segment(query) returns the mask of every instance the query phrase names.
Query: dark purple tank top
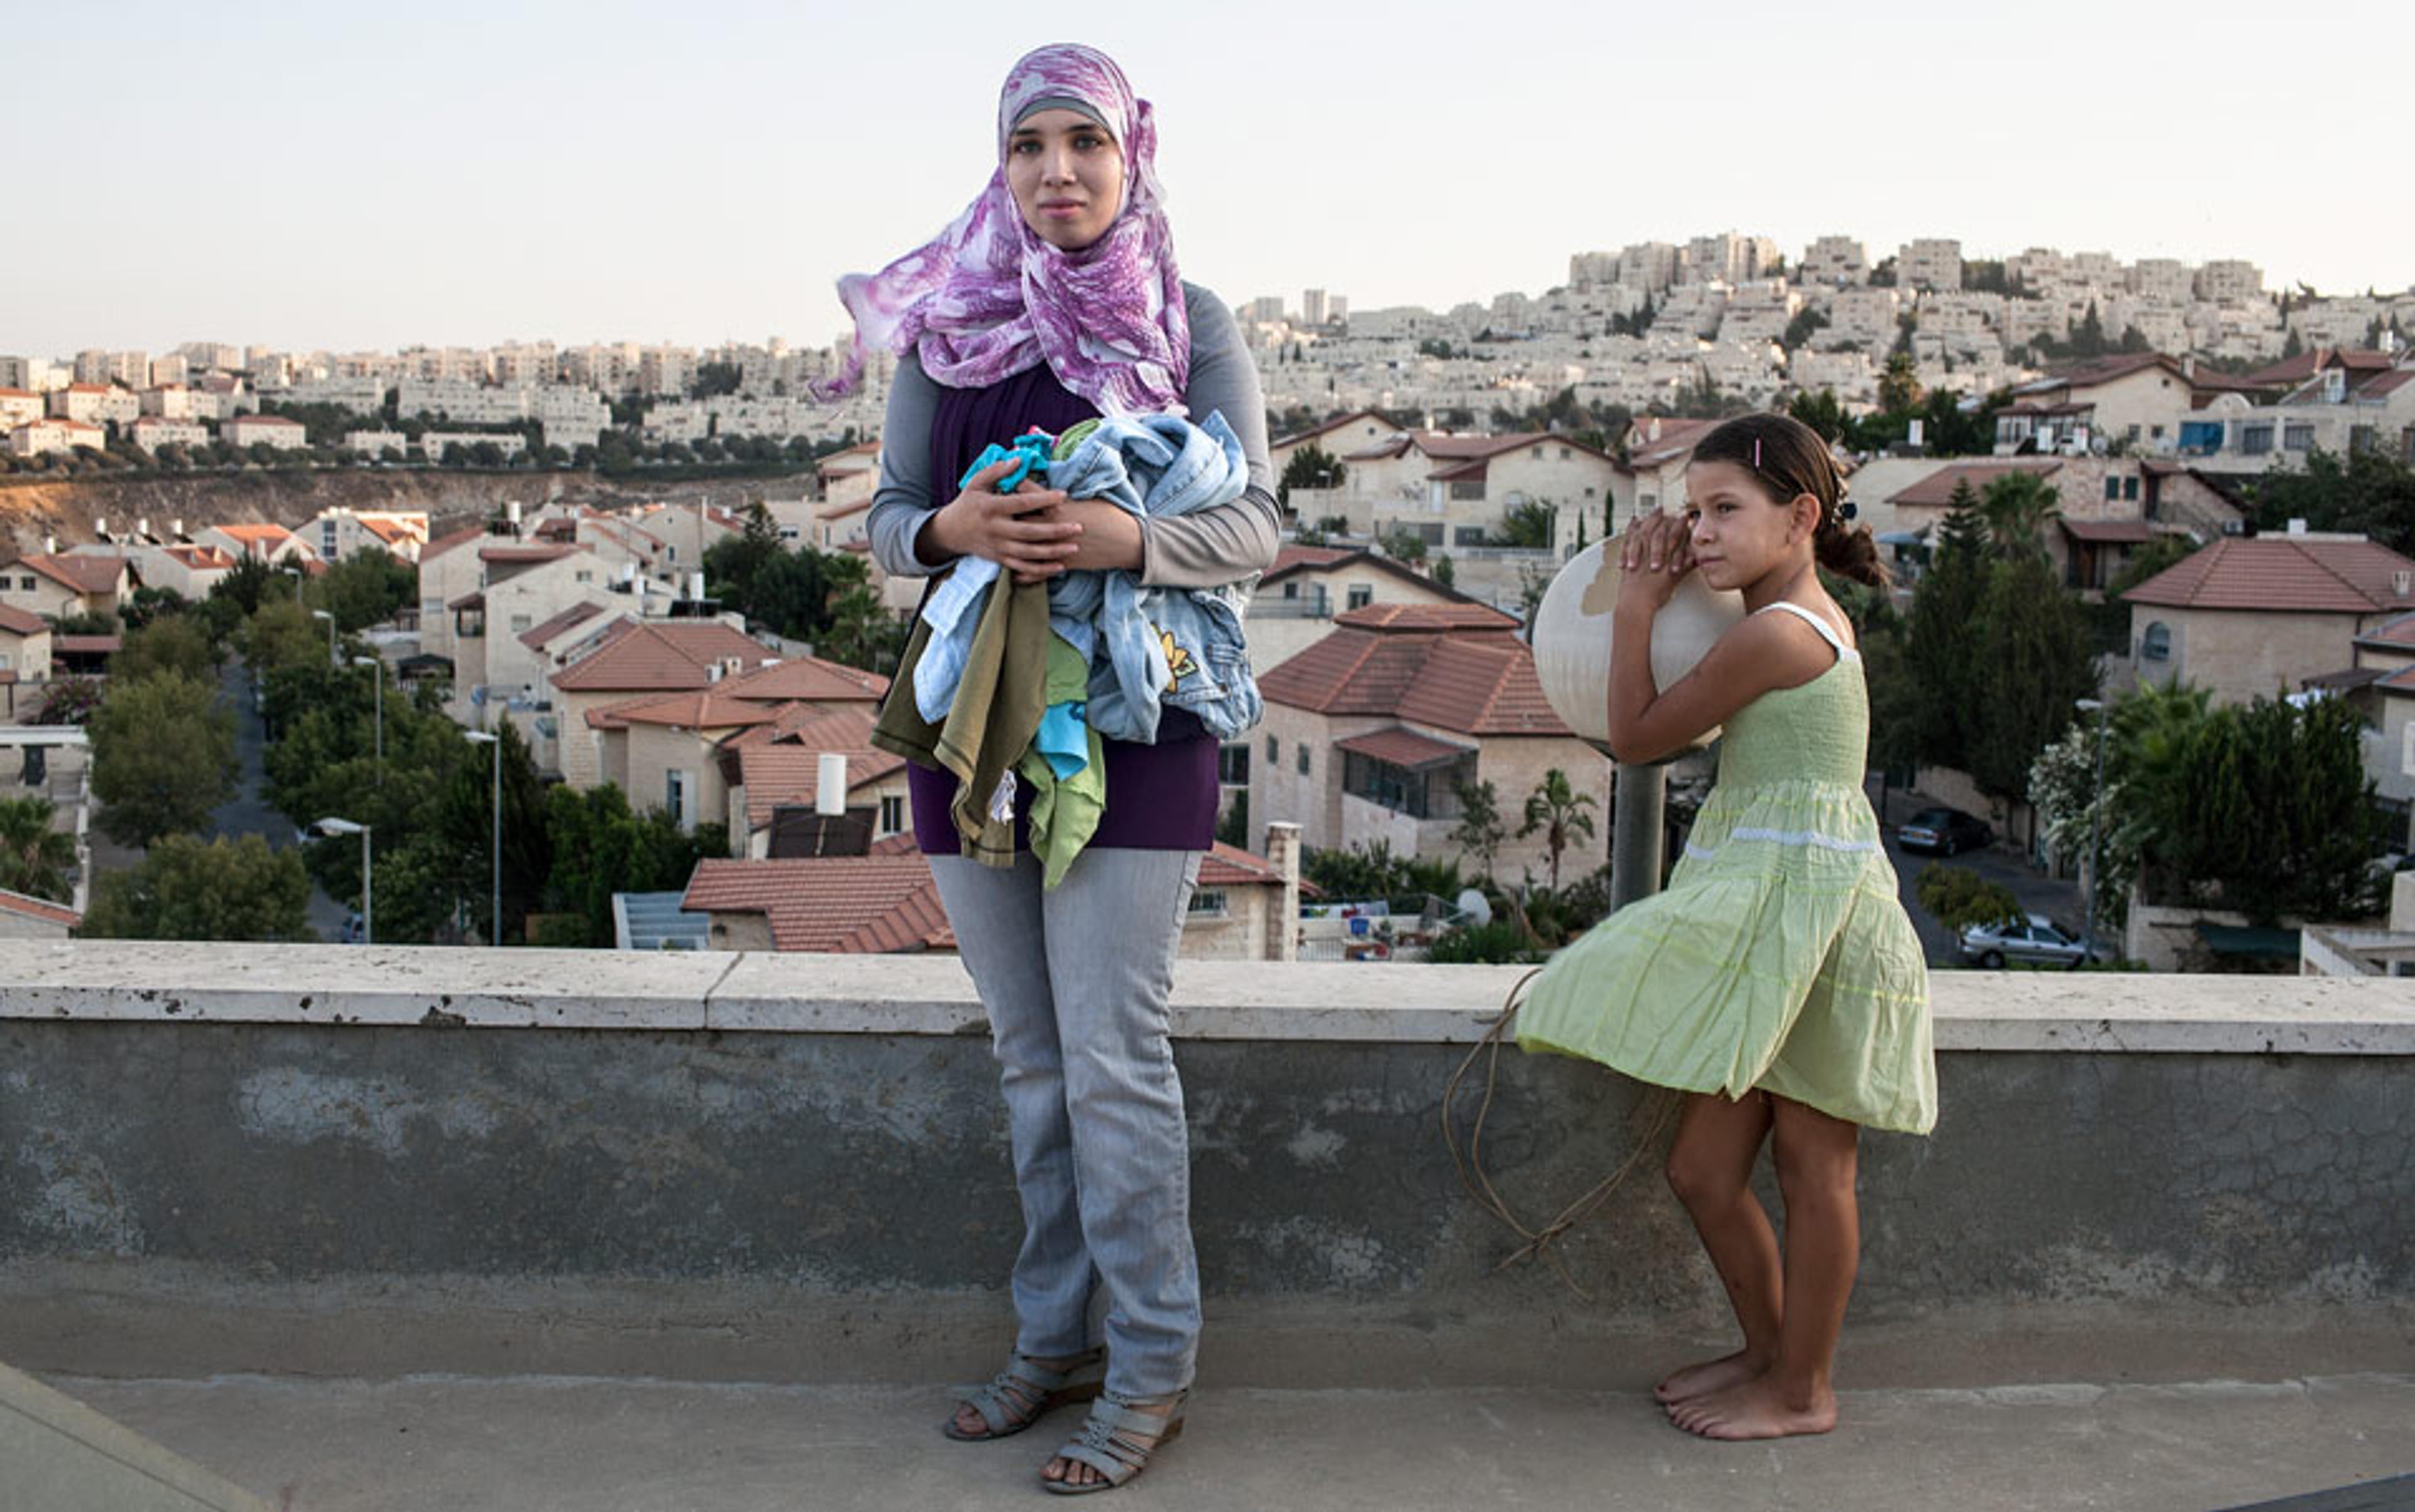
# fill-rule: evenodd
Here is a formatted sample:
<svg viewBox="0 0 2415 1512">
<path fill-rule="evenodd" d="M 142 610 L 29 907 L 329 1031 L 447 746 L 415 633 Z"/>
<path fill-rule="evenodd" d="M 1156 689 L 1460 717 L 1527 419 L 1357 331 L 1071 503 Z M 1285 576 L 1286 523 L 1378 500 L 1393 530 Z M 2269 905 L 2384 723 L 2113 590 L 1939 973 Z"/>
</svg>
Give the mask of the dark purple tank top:
<svg viewBox="0 0 2415 1512">
<path fill-rule="evenodd" d="M 1206 850 L 1212 843 L 1218 799 L 1218 743 L 1192 713 L 1168 708 L 1162 717 L 1156 744 L 1102 741 L 1107 801 L 1090 847 Z M 1063 387 L 1044 363 L 981 389 L 941 388 L 930 436 L 930 475 L 943 503 L 982 450 L 1036 427 L 1054 434 L 1098 414 L 1094 406 Z M 924 854 L 957 855 L 960 846 L 950 811 L 957 782 L 951 773 L 908 763 L 908 777 L 916 842 Z M 1014 821 L 1016 847 L 1028 849 L 1028 785 L 1019 785 Z"/>
</svg>

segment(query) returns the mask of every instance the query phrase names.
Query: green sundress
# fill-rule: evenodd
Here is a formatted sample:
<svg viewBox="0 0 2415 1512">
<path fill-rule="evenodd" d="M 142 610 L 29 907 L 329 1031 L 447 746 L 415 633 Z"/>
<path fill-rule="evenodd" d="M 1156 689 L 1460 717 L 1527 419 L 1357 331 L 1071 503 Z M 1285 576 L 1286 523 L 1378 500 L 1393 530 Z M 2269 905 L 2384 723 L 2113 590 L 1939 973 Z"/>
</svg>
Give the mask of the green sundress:
<svg viewBox="0 0 2415 1512">
<path fill-rule="evenodd" d="M 1715 784 L 1665 891 L 1625 907 L 1553 957 L 1536 979 L 1514 1025 L 1522 1047 L 1590 1058 L 1647 1083 L 1735 1098 L 1755 1087 L 1866 1127 L 1926 1134 L 1935 1124 L 1936 1098 L 1926 966 L 1863 787 L 1869 712 L 1860 659 L 1819 615 L 1784 601 L 1765 607 L 1800 614 L 1836 649 L 1838 662 L 1809 682 L 1762 695 L 1726 722 Z"/>
</svg>

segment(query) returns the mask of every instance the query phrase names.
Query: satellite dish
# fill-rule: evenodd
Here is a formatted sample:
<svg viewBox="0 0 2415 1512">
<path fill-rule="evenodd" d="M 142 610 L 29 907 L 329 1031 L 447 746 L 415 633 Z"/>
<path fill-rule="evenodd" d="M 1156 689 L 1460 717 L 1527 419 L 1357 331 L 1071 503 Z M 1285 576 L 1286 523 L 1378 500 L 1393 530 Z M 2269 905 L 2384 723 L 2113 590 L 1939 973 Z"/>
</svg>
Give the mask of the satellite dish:
<svg viewBox="0 0 2415 1512">
<path fill-rule="evenodd" d="M 1455 901 L 1457 910 L 1478 927 L 1491 923 L 1492 916 L 1489 902 L 1480 891 L 1470 888 L 1462 891 Z"/>
</svg>

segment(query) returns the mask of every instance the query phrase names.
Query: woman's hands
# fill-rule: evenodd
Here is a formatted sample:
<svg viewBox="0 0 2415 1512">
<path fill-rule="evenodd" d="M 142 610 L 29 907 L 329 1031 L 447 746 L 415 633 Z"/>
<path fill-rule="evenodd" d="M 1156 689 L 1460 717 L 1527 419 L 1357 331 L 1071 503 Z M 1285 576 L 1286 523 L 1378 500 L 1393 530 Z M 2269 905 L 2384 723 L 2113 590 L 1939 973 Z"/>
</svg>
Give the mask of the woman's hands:
<svg viewBox="0 0 2415 1512">
<path fill-rule="evenodd" d="M 1669 602 L 1682 577 L 1694 567 L 1690 524 L 1685 516 L 1656 511 L 1638 516 L 1620 540 L 1621 580 L 1617 603 L 1623 609 L 1632 603 L 1642 612 L 1656 612 Z"/>
<path fill-rule="evenodd" d="M 1083 524 L 1055 512 L 1068 501 L 1060 490 L 1023 488 L 1008 495 L 991 491 L 991 487 L 1014 468 L 1014 459 L 1006 457 L 975 474 L 962 494 L 936 513 L 923 527 L 916 550 L 930 566 L 961 556 L 980 556 L 998 562 L 1019 581 L 1036 581 L 1058 574 L 1079 551 Z"/>
<path fill-rule="evenodd" d="M 998 562 L 1020 583 L 1042 581 L 1069 570 L 1138 569 L 1142 564 L 1142 533 L 1138 519 L 1115 505 L 1094 500 L 1072 501 L 1060 490 L 1024 487 L 1004 495 L 989 489 L 1014 466 L 1006 458 L 977 473 L 963 494 L 935 514 L 924 527 L 918 550 L 929 564 L 933 552 L 942 557 L 981 556 Z"/>
</svg>

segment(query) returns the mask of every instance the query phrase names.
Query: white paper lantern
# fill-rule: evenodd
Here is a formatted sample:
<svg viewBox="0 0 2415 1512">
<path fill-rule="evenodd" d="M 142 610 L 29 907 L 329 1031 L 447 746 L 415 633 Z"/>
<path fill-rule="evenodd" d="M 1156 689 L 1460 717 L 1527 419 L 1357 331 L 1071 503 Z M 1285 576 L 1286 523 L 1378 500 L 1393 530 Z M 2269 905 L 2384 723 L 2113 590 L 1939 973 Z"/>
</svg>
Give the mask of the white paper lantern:
<svg viewBox="0 0 2415 1512">
<path fill-rule="evenodd" d="M 1568 561 L 1554 577 L 1539 606 L 1533 633 L 1533 649 L 1538 679 L 1552 708 L 1577 734 L 1606 751 L 1613 610 L 1622 575 L 1617 559 L 1617 537 L 1586 547 Z M 1720 636 L 1741 621 L 1745 613 L 1741 592 L 1710 589 L 1696 571 L 1682 578 L 1672 599 L 1655 617 L 1651 660 L 1657 689 L 1665 690 L 1687 674 Z M 1714 728 L 1700 737 L 1695 745 L 1706 744 L 1719 733 Z"/>
</svg>

